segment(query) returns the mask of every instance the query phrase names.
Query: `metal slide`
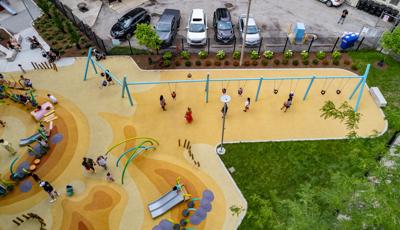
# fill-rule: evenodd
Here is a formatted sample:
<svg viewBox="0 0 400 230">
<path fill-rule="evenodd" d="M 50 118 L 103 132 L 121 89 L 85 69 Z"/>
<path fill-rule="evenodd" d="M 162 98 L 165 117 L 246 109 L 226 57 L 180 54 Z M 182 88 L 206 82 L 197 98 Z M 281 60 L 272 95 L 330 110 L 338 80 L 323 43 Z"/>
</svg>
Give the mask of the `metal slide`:
<svg viewBox="0 0 400 230">
<path fill-rule="evenodd" d="M 148 207 L 151 214 L 152 218 L 155 218 L 163 214 L 178 204 L 184 201 L 184 197 L 182 193 L 183 192 L 172 190 L 165 194 L 155 201 L 149 204 Z"/>
<path fill-rule="evenodd" d="M 0 6 L 1 6 L 7 11 L 11 14 L 13 15 L 17 15 L 17 12 L 9 5 L 5 2 L 1 0 L 0 1 Z"/>
<path fill-rule="evenodd" d="M 38 133 L 36 133 L 29 137 L 24 139 L 20 139 L 19 145 L 22 146 L 24 146 L 34 142 L 40 135 L 39 131 Z"/>
</svg>

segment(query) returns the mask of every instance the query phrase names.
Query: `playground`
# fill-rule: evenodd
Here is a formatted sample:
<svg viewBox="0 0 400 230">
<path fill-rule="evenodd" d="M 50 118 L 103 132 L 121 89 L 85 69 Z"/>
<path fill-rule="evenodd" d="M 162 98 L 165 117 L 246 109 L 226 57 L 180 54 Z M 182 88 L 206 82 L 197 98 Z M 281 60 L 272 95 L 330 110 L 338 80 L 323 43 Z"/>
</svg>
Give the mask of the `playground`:
<svg viewBox="0 0 400 230">
<path fill-rule="evenodd" d="M 98 63 L 94 59 L 76 58 L 74 64 L 59 68 L 57 72 L 52 70 L 39 70 L 29 71 L 23 76 L 32 80 L 38 105 L 42 105 L 48 101 L 46 94 L 51 93 L 60 102 L 52 108 L 55 112 L 43 115 L 48 126 L 52 123 L 49 152 L 43 157 L 35 172 L 42 178 L 52 183 L 60 195 L 57 201 L 49 203 L 47 196 L 31 178 L 27 177 L 7 195 L 0 198 L 0 218 L 3 229 L 38 229 L 39 223 L 27 220 L 18 227 L 12 220 L 26 213 L 35 213 L 46 221 L 46 229 L 151 229 L 186 220 L 188 229 L 235 229 L 245 214 L 233 215 L 229 207 L 235 206 L 247 209 L 247 204 L 216 152 L 216 147 L 221 141 L 222 116 L 221 109 L 224 105 L 220 100 L 223 87 L 231 97 L 225 123 L 225 142 L 247 142 L 279 140 L 297 140 L 345 138 L 348 132 L 345 125 L 336 120 L 326 120 L 321 117 L 321 108 L 326 100 L 330 100 L 337 104 L 347 101 L 362 114 L 357 135 L 365 137 L 386 131 L 385 117 L 368 92 L 364 76 L 360 77 L 346 70 L 334 69 L 204 70 L 192 70 L 190 79 L 187 71 L 141 71 L 129 57 L 109 57 Z M 16 147 L 20 140 L 36 133 L 38 122 L 24 105 L 7 100 L 0 108 L 2 119 L 7 121 L 7 127 L 0 129 L 0 136 L 12 143 L 18 152 L 14 168 L 17 172 L 28 158 L 25 147 Z M 109 170 L 115 178 L 115 182 L 106 182 L 106 171 L 97 166 L 95 174 L 85 172 L 81 165 L 82 157 L 96 158 L 107 153 Z M 15 158 L 2 151 L 0 158 L 2 163 L 1 174 L 6 177 L 10 175 L 9 166 Z M 102 81 L 99 75 L 107 69 L 116 84 L 99 89 Z M 294 93 L 293 103 L 285 113 L 280 109 L 290 92 Z M 187 123 L 184 117 L 188 106 L 193 112 L 193 122 Z M 166 111 L 162 111 L 159 100 L 161 94 L 166 98 Z M 74 188 L 74 195 L 68 197 L 64 189 L 67 184 Z M 19 79 L 20 73 L 6 73 L 5 79 Z M 245 99 L 252 98 L 249 111 L 243 112 Z M 238 95 L 238 88 L 243 89 L 243 95 Z M 175 101 L 171 96 L 172 91 L 176 93 Z M 243 155 L 243 161 L 252 156 Z M 165 197 L 172 197 L 164 203 Z M 96 66 L 97 75 L 92 67 Z"/>
</svg>

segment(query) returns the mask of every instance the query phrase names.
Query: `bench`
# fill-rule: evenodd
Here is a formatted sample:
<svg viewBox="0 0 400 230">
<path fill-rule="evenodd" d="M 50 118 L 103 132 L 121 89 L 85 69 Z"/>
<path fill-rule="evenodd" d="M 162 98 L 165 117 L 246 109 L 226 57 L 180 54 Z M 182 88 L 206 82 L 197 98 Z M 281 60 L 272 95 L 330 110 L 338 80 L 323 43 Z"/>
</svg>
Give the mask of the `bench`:
<svg viewBox="0 0 400 230">
<path fill-rule="evenodd" d="M 387 104 L 387 102 L 382 94 L 379 89 L 380 88 L 375 87 L 371 87 L 369 91 L 373 98 L 376 104 L 380 107 L 385 107 Z"/>
</svg>

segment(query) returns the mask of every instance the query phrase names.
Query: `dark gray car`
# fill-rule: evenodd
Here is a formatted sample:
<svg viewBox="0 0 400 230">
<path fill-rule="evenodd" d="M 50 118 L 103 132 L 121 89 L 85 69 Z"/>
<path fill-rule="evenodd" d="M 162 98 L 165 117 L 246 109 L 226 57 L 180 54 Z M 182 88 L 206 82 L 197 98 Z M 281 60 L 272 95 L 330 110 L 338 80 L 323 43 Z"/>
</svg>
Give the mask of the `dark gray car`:
<svg viewBox="0 0 400 230">
<path fill-rule="evenodd" d="M 181 18 L 179 10 L 171 9 L 165 9 L 159 20 L 155 26 L 156 32 L 162 42 L 162 47 L 166 47 L 171 46 L 176 36 L 180 23 L 180 18 Z"/>
</svg>

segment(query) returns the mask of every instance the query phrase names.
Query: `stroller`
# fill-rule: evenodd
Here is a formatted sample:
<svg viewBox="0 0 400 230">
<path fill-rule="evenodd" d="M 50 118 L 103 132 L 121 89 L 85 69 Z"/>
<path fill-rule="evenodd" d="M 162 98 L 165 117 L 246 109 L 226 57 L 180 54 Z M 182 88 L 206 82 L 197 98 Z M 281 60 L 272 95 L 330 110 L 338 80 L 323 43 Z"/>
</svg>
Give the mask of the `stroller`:
<svg viewBox="0 0 400 230">
<path fill-rule="evenodd" d="M 93 54 L 95 55 L 96 59 L 96 61 L 99 61 L 103 59 L 106 59 L 106 55 L 102 52 L 98 51 L 97 49 L 93 49 Z"/>
</svg>

